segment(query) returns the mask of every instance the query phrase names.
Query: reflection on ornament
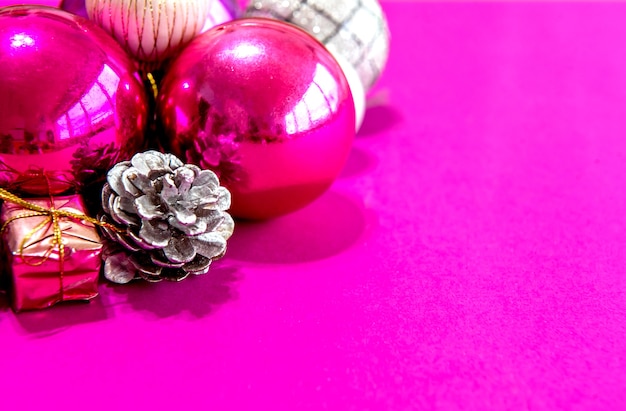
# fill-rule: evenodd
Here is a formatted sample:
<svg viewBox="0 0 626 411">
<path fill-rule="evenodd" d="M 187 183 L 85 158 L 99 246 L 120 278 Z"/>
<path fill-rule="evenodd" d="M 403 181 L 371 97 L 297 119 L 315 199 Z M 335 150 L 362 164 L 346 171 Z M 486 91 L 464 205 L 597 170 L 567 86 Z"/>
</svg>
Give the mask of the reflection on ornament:
<svg viewBox="0 0 626 411">
<path fill-rule="evenodd" d="M 292 23 L 304 29 L 318 39 L 335 55 L 341 55 L 356 68 L 363 85 L 365 91 L 369 90 L 378 78 L 385 67 L 389 50 L 389 32 L 387 23 L 381 7 L 377 0 L 251 0 L 245 14 L 249 17 L 267 17 L 274 18 Z"/>
<path fill-rule="evenodd" d="M 104 174 L 113 164 L 129 157 L 144 146 L 144 134 L 147 106 L 144 90 L 132 63 L 119 46 L 103 30 L 86 20 L 61 10 L 40 6 L 16 6 L 0 9 L 0 138 L 0 186 L 42 196 L 50 191 L 54 194 L 103 180 Z"/>
<path fill-rule="evenodd" d="M 233 196 L 231 211 L 234 216 L 257 219 L 277 216 L 297 209 L 309 203 L 327 189 L 341 170 L 349 152 L 355 132 L 355 114 L 349 87 L 340 66 L 321 44 L 297 27 L 274 20 L 262 19 L 244 19 L 234 21 L 210 30 L 194 39 L 173 62 L 163 80 L 157 105 L 157 110 L 167 136 L 164 146 L 185 161 L 215 171 Z"/>
</svg>

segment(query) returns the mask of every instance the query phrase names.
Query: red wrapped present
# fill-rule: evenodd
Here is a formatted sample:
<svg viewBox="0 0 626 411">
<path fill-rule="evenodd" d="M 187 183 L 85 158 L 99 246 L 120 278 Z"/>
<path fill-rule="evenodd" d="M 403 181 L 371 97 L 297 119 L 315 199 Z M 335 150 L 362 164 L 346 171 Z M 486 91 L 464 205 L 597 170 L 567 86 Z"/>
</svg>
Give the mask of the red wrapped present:
<svg viewBox="0 0 626 411">
<path fill-rule="evenodd" d="M 99 236 L 90 218 L 85 215 L 84 205 L 80 196 L 75 195 L 60 197 L 5 201 L 0 212 L 5 253 L 5 269 L 11 278 L 12 306 L 15 311 L 45 308 L 62 301 L 79 300 L 89 300 L 97 296 L 97 284 L 101 263 L 100 257 L 102 246 Z"/>
</svg>

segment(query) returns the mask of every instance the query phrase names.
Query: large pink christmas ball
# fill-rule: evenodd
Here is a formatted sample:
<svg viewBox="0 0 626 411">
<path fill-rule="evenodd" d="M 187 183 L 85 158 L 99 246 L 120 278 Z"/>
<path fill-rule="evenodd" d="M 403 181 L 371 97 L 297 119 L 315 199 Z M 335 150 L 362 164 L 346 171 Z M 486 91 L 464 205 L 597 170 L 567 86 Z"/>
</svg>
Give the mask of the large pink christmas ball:
<svg viewBox="0 0 626 411">
<path fill-rule="evenodd" d="M 87 20 L 58 9 L 39 6 L 14 6 L 0 9 L 0 187 L 35 195 L 53 194 L 95 183 L 118 161 L 129 158 L 144 146 L 144 133 L 147 117 L 147 101 L 144 89 L 133 64 L 118 44 L 101 29 Z"/>
<path fill-rule="evenodd" d="M 216 27 L 193 40 L 169 68 L 161 86 L 157 107 L 166 135 L 164 147 L 187 161 L 215 171 L 232 194 L 232 214 L 240 218 L 261 219 L 291 212 L 311 202 L 327 189 L 340 172 L 348 155 L 355 132 L 355 109 L 347 81 L 338 63 L 318 41 L 297 27 L 279 21 L 266 19 L 241 19 Z"/>
</svg>

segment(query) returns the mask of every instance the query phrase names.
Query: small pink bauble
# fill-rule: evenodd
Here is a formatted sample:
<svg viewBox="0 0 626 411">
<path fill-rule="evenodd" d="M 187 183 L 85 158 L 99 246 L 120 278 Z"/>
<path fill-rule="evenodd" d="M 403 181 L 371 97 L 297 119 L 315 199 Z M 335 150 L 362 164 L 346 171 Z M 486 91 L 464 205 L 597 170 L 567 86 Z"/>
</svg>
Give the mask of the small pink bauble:
<svg viewBox="0 0 626 411">
<path fill-rule="evenodd" d="M 147 115 L 147 101 L 144 89 L 132 63 L 117 43 L 98 27 L 87 20 L 58 9 L 39 6 L 14 6 L 0 9 L 0 186 L 35 195 L 54 194 L 94 183 L 103 178 L 108 169 L 121 160 L 129 158 L 144 146 L 144 134 Z"/>
<path fill-rule="evenodd" d="M 339 174 L 349 153 L 355 132 L 355 110 L 347 81 L 336 61 L 318 41 L 297 27 L 278 21 L 266 19 L 240 19 L 212 29 L 194 39 L 173 63 L 167 72 L 161 87 L 157 107 L 166 135 L 164 147 L 186 161 L 215 171 L 232 194 L 232 214 L 240 218 L 263 219 L 291 212 L 311 202 L 325 191 Z"/>
</svg>

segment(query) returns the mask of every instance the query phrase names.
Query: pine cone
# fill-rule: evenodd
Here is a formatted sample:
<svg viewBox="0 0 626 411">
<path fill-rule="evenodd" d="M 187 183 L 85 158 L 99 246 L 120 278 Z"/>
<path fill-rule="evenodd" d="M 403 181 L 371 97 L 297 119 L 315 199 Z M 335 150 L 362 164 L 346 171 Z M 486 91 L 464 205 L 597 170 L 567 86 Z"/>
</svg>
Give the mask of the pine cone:
<svg viewBox="0 0 626 411">
<path fill-rule="evenodd" d="M 231 236 L 234 226 L 233 218 L 225 211 L 230 207 L 230 192 L 225 188 L 220 186 L 217 176 L 209 170 L 202 170 L 197 166 L 183 163 L 175 156 L 154 151 L 134 155 L 131 160 L 119 163 L 110 170 L 102 194 L 102 203 L 104 214 L 100 216 L 100 221 L 115 225 L 119 230 L 103 227 L 104 236 L 119 245 L 107 244 L 103 255 L 105 260 L 104 269 L 105 277 L 113 282 L 125 283 L 138 276 L 152 282 L 164 279 L 179 281 L 191 274 L 202 274 L 207 273 L 212 260 L 224 255 L 226 248 L 226 240 Z"/>
</svg>

